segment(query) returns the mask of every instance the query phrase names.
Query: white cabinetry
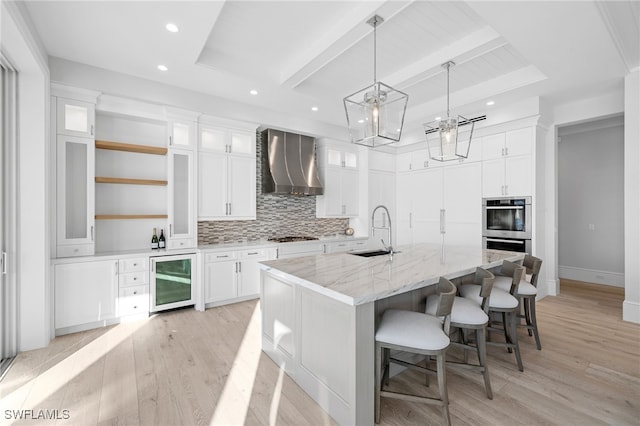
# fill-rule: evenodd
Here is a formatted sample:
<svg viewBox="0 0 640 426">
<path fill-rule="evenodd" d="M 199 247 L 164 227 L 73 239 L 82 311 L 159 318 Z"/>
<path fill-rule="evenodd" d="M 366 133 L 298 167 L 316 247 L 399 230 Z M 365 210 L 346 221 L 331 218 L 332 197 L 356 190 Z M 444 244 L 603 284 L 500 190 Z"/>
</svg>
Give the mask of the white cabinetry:
<svg viewBox="0 0 640 426">
<path fill-rule="evenodd" d="M 359 165 L 357 148 L 353 148 L 349 146 L 340 146 L 341 144 L 321 143 L 318 157 L 319 167 L 319 176 L 322 181 L 324 194 L 316 197 L 316 217 L 354 217 L 359 215 L 359 209 L 358 191 L 359 185 Z"/>
<path fill-rule="evenodd" d="M 258 297 L 260 292 L 260 278 L 258 262 L 272 258 L 271 250 L 266 248 L 258 248 L 237 251 L 205 253 L 204 280 L 204 296 L 206 304 L 218 304 Z"/>
<path fill-rule="evenodd" d="M 118 260 L 118 280 L 119 288 L 117 308 L 117 312 L 119 317 L 141 314 L 148 314 L 149 310 L 149 268 L 148 257 L 142 258 L 124 259 Z"/>
<path fill-rule="evenodd" d="M 472 162 L 460 164 L 455 163 L 439 168 L 412 173 L 398 174 L 398 189 L 397 208 L 398 212 L 397 245 L 426 242 L 437 243 L 442 242 L 441 225 L 441 211 L 444 211 L 444 220 L 445 240 L 446 244 L 480 245 L 481 241 L 481 164 Z"/>
<path fill-rule="evenodd" d="M 56 103 L 53 107 L 57 109 L 56 116 L 56 134 L 61 135 L 74 136 L 94 139 L 95 135 L 95 103 L 88 102 L 58 97 Z"/>
<path fill-rule="evenodd" d="M 369 239 L 360 239 L 358 240 L 344 241 L 340 241 L 325 243 L 325 253 L 341 253 L 357 251 L 363 250 L 367 248 L 369 243 Z"/>
<path fill-rule="evenodd" d="M 95 222 L 94 213 L 94 180 L 95 154 L 94 139 L 63 135 L 58 135 L 56 146 L 56 223 L 57 257 L 66 257 L 88 255 L 93 255 L 95 250 L 94 237 Z"/>
<path fill-rule="evenodd" d="M 256 182 L 255 133 L 250 131 L 219 128 L 202 125 L 200 129 L 200 150 L 198 154 L 198 220 L 254 220 L 256 216 Z"/>
<path fill-rule="evenodd" d="M 196 127 L 197 119 L 200 114 L 190 111 L 180 110 L 173 108 L 167 108 L 167 114 L 169 134 L 168 146 L 171 147 L 194 150 L 196 147 L 197 136 L 196 138 Z"/>
<path fill-rule="evenodd" d="M 518 196 L 532 196 L 532 157 L 531 153 L 533 142 L 533 127 L 520 129 L 483 137 L 482 142 L 483 164 L 482 179 L 483 197 Z"/>
<path fill-rule="evenodd" d="M 443 163 L 429 158 L 427 148 L 414 151 L 401 153 L 396 156 L 396 167 L 398 172 L 402 172 L 417 171 L 429 168 L 440 167 L 444 164 Z"/>
<path fill-rule="evenodd" d="M 193 151 L 181 149 L 169 148 L 169 212 L 168 216 L 169 222 L 169 233 L 167 243 L 167 249 L 188 248 L 197 246 L 194 191 L 194 166 Z"/>
<path fill-rule="evenodd" d="M 54 324 L 56 330 L 87 324 L 87 329 L 106 324 L 107 321 L 116 317 L 116 299 L 118 295 L 118 260 L 113 260 L 76 263 L 60 264 L 54 266 L 55 285 L 54 296 Z"/>
</svg>

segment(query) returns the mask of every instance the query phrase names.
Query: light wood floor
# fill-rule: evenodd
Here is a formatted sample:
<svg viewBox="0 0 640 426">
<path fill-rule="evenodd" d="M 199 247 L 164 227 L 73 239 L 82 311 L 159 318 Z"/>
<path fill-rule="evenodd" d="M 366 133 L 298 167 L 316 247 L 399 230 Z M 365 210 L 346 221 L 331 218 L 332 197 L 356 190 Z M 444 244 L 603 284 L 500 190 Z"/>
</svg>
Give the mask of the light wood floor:
<svg viewBox="0 0 640 426">
<path fill-rule="evenodd" d="M 21 353 L 0 384 L 0 422 L 10 422 L 6 410 L 47 410 L 67 419 L 34 421 L 24 420 L 15 424 L 114 424 L 173 425 L 228 424 L 328 425 L 335 423 L 268 358 L 259 349 L 259 302 L 252 301 L 208 310 L 204 313 L 187 310 L 165 313 L 146 320 L 56 338 L 48 348 Z M 454 425 L 548 424 L 585 426 L 601 424 L 638 425 L 640 417 L 640 326 L 621 321 L 622 289 L 562 281 L 560 296 L 545 298 L 537 303 L 543 351 L 537 351 L 533 340 L 522 329 L 519 333 L 525 370 L 518 372 L 513 355 L 498 347 L 488 347 L 494 400 L 487 400 L 479 373 L 448 371 L 451 418 Z M 383 400 L 381 425 L 437 424 L 442 420 L 436 408 L 398 400 Z M 397 387 L 423 387 L 424 379 L 409 370 L 395 380 Z"/>
</svg>

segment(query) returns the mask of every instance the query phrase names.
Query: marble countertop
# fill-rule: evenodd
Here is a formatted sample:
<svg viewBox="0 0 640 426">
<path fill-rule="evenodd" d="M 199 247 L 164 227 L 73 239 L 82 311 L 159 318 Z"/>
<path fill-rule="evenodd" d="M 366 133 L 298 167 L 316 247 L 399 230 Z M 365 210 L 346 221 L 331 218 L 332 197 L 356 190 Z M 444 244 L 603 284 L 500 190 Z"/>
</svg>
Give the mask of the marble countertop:
<svg viewBox="0 0 640 426">
<path fill-rule="evenodd" d="M 259 266 L 274 276 L 305 287 L 350 305 L 359 305 L 436 283 L 440 276 L 453 278 L 473 273 L 477 266 L 491 268 L 501 265 L 504 260 L 516 261 L 524 258 L 524 253 L 512 252 L 460 246 L 446 246 L 442 257 L 442 248 L 440 244 L 418 244 L 410 246 L 401 246 L 391 259 L 386 255 L 366 258 L 346 253 L 327 254 L 261 262 Z"/>
</svg>

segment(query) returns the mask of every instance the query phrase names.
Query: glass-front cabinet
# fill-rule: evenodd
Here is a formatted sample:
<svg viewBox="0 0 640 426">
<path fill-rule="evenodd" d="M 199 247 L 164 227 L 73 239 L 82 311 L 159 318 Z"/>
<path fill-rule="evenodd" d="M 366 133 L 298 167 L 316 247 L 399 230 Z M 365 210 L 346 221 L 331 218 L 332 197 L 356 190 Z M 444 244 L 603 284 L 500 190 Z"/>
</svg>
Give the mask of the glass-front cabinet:
<svg viewBox="0 0 640 426">
<path fill-rule="evenodd" d="M 58 97 L 57 100 L 57 112 L 56 133 L 65 135 L 92 138 L 95 136 L 95 106 L 93 103 Z"/>
<path fill-rule="evenodd" d="M 95 147 L 93 139 L 62 135 L 57 135 L 56 189 L 57 217 L 56 235 L 57 245 L 57 257 L 64 257 L 88 255 L 94 254 L 94 233 L 95 227 L 94 204 Z"/>
<path fill-rule="evenodd" d="M 193 173 L 194 155 L 192 151 L 177 149 L 169 149 L 169 158 L 169 233 L 167 243 L 167 249 L 188 248 L 196 246 L 195 214 L 194 193 L 194 180 Z"/>
</svg>

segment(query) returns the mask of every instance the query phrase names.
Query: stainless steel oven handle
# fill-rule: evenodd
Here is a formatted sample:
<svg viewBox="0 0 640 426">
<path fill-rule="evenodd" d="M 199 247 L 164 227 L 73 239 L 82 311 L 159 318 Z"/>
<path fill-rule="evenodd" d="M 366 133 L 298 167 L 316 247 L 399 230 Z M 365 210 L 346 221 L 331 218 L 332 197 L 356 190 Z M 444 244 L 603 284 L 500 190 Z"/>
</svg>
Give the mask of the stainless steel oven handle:
<svg viewBox="0 0 640 426">
<path fill-rule="evenodd" d="M 497 242 L 515 244 L 521 244 L 521 245 L 525 244 L 525 242 L 521 240 L 510 240 L 500 239 L 486 238 L 486 241 L 493 242 Z"/>
<path fill-rule="evenodd" d="M 489 210 L 520 210 L 524 209 L 524 206 L 486 206 L 486 209 Z"/>
</svg>

